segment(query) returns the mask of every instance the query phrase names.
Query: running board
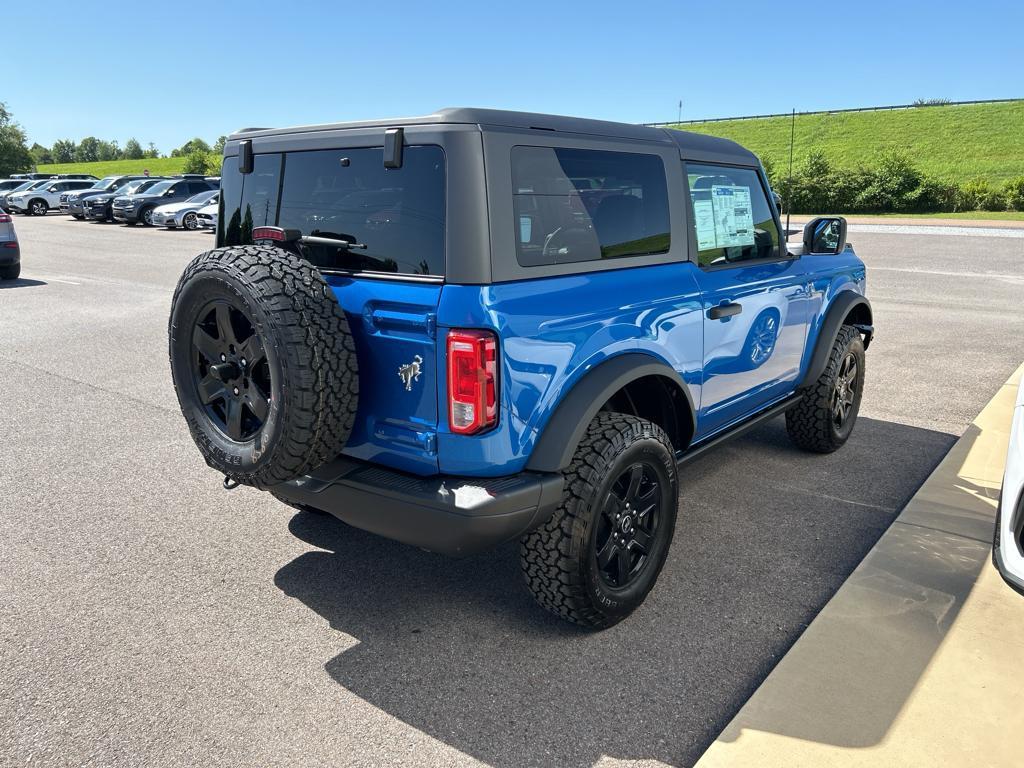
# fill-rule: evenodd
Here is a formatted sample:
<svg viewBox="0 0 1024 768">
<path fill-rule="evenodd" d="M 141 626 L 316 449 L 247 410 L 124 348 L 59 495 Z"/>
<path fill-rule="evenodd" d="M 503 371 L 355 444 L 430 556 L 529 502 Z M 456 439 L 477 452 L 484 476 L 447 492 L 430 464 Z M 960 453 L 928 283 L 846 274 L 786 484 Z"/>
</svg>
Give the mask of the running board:
<svg viewBox="0 0 1024 768">
<path fill-rule="evenodd" d="M 783 413 L 801 400 L 803 394 L 795 394 L 757 414 L 733 427 L 681 453 L 676 453 L 677 464 L 681 466 L 698 458 L 714 448 L 745 433 L 764 422 L 773 418 Z"/>
</svg>

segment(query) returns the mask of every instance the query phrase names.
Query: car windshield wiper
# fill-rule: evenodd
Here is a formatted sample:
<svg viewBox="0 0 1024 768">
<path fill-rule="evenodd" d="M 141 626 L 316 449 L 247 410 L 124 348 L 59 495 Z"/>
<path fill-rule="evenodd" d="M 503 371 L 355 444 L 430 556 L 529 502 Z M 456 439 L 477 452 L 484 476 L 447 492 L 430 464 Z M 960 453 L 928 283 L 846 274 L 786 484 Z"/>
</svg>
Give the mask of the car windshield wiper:
<svg viewBox="0 0 1024 768">
<path fill-rule="evenodd" d="M 299 238 L 299 242 L 307 244 L 330 245 L 328 246 L 342 247 L 348 249 L 366 249 L 368 245 L 340 238 L 328 237 L 309 235 L 304 235 Z"/>
</svg>

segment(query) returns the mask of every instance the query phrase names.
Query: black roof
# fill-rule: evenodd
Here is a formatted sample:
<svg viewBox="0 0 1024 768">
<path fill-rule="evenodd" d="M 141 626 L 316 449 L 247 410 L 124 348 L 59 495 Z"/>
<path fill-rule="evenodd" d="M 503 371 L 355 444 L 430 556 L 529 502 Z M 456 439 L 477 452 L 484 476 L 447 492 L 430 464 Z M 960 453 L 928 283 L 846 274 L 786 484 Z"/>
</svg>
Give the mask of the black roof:
<svg viewBox="0 0 1024 768">
<path fill-rule="evenodd" d="M 450 124 L 474 124 L 482 126 L 509 127 L 523 129 L 535 129 L 664 143 L 675 143 L 684 149 L 719 155 L 733 155 L 744 162 L 749 162 L 754 156 L 750 151 L 731 140 L 679 130 L 592 119 L 535 113 L 475 108 L 444 108 L 432 114 L 415 117 L 333 123 L 282 128 L 246 128 L 232 134 L 228 140 L 267 136 L 372 127 L 393 127 L 415 125 Z"/>
</svg>

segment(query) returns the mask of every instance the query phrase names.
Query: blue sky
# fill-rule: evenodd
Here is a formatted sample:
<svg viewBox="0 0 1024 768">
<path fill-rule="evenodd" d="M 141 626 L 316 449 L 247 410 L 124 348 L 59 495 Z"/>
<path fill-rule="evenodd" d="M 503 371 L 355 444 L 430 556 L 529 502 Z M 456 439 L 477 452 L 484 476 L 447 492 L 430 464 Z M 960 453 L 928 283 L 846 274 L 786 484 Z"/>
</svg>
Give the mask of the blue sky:
<svg viewBox="0 0 1024 768">
<path fill-rule="evenodd" d="M 8 3 L 0 15 L 4 38 L 0 96 L 34 141 L 49 146 L 57 139 L 92 135 L 106 139 L 153 141 L 164 153 L 195 135 L 210 139 L 247 125 L 273 126 L 428 113 L 443 106 L 477 106 L 549 112 L 633 122 L 673 120 L 682 98 L 684 119 L 901 103 L 928 96 L 960 100 L 1024 96 L 1024 6 L 1017 0 L 976 0 L 966 3 L 860 0 L 856 3 L 731 1 L 583 2 L 342 2 L 240 3 L 208 2 L 149 2 L 123 6 L 57 2 L 41 13 L 32 3 Z"/>
</svg>

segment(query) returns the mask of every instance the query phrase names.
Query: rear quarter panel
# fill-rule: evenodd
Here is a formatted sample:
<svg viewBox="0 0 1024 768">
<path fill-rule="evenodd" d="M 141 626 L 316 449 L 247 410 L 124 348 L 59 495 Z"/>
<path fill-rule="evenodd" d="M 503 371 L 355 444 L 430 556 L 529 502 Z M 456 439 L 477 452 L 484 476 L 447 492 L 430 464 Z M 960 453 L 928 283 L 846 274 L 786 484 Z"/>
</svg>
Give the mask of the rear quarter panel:
<svg viewBox="0 0 1024 768">
<path fill-rule="evenodd" d="M 446 415 L 447 392 L 444 376 L 438 375 L 438 451 L 440 472 L 494 477 L 522 471 L 538 437 L 564 395 L 593 367 L 619 354 L 641 351 L 677 370 L 687 385 L 695 402 L 699 402 L 701 364 L 703 353 L 701 300 L 690 262 L 480 286 L 444 286 L 438 316 L 438 371 L 446 368 L 444 341 L 448 328 L 480 327 L 498 330 L 501 349 L 500 414 L 498 427 L 484 435 L 469 437 L 449 433 Z"/>
</svg>

